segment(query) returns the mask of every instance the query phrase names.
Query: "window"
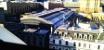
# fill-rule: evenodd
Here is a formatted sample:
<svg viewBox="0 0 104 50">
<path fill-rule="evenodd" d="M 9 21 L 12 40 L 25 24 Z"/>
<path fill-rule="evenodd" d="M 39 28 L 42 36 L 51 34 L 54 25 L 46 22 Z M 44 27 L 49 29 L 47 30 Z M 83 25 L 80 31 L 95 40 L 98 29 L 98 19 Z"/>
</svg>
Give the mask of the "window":
<svg viewBox="0 0 104 50">
<path fill-rule="evenodd" d="M 87 36 L 88 35 L 84 34 L 84 39 L 87 40 Z"/>
<path fill-rule="evenodd" d="M 62 34 L 61 30 L 60 32 L 59 30 L 59 34 Z"/>
<path fill-rule="evenodd" d="M 77 38 L 77 33 L 74 33 L 75 38 Z"/>
<path fill-rule="evenodd" d="M 55 47 L 51 48 L 54 49 L 55 49 Z"/>
<path fill-rule="evenodd" d="M 68 45 L 68 41 L 67 40 L 65 44 Z"/>
<path fill-rule="evenodd" d="M 69 49 L 64 49 L 67 50 Z"/>
<path fill-rule="evenodd" d="M 72 49 L 75 50 L 77 49 Z"/>
<path fill-rule="evenodd" d="M 57 35 L 59 33 L 57 30 Z"/>
<path fill-rule="evenodd" d="M 58 49 L 61 50 L 61 48 Z"/>
<path fill-rule="evenodd" d="M 86 36 L 89 37 L 89 35 Z M 88 37 L 87 39 L 89 39 Z"/>
<path fill-rule="evenodd" d="M 93 36 L 93 40 L 95 38 L 94 34 Z"/>
<path fill-rule="evenodd" d="M 100 45 L 98 45 L 98 49 L 100 49 Z"/>
<path fill-rule="evenodd" d="M 81 46 L 80 42 L 79 44 L 79 48 Z"/>
<path fill-rule="evenodd" d="M 62 42 L 61 41 L 60 39 L 59 42 L 60 46 Z"/>
<path fill-rule="evenodd" d="M 56 35 L 59 35 L 59 32 L 57 31 Z"/>
<path fill-rule="evenodd" d="M 84 42 L 83 46 L 86 47 L 86 44 Z"/>
<path fill-rule="evenodd" d="M 79 34 L 78 32 L 77 35 L 77 39 L 79 35 Z"/>
<path fill-rule="evenodd" d="M 91 34 L 89 37 L 89 40 L 92 40 L 93 36 Z"/>
<path fill-rule="evenodd" d="M 90 49 L 90 45 L 89 43 L 89 47 Z"/>
<path fill-rule="evenodd" d="M 62 32 L 62 36 L 64 36 L 64 32 Z"/>
<path fill-rule="evenodd" d="M 84 38 L 84 34 L 82 34 L 82 38 Z"/>
<path fill-rule="evenodd" d="M 55 44 L 55 40 L 53 40 L 53 44 Z"/>
<path fill-rule="evenodd" d="M 79 38 L 83 39 L 82 38 L 82 34 L 79 34 Z"/>
<path fill-rule="evenodd" d="M 75 41 L 73 45 L 76 46 L 76 45 Z"/>
<path fill-rule="evenodd" d="M 66 34 L 63 36 L 67 37 L 69 35 Z"/>
<path fill-rule="evenodd" d="M 67 31 L 66 33 L 65 31 L 64 36 L 67 37 L 68 35 Z"/>
<path fill-rule="evenodd" d="M 39 40 L 37 41 L 39 46 L 43 46 L 42 40 L 41 39 L 37 39 Z"/>
<path fill-rule="evenodd" d="M 63 1 L 65 0 L 60 0 Z"/>
<path fill-rule="evenodd" d="M 68 31 L 68 36 L 70 34 Z"/>
</svg>

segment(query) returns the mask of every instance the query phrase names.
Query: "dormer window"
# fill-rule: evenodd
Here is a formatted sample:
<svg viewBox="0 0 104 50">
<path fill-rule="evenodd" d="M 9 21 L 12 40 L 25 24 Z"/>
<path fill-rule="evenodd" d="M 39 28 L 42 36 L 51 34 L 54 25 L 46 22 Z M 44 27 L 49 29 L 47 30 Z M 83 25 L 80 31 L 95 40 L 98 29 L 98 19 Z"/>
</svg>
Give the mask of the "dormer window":
<svg viewBox="0 0 104 50">
<path fill-rule="evenodd" d="M 77 33 L 74 33 L 75 38 L 79 38 L 78 37 Z"/>
<path fill-rule="evenodd" d="M 92 40 L 93 38 L 93 36 L 91 35 L 89 35 L 89 40 Z"/>
<path fill-rule="evenodd" d="M 79 38 L 82 39 L 82 34 L 79 34 Z"/>
<path fill-rule="evenodd" d="M 87 40 L 87 36 L 88 35 L 84 34 L 84 39 Z"/>
</svg>

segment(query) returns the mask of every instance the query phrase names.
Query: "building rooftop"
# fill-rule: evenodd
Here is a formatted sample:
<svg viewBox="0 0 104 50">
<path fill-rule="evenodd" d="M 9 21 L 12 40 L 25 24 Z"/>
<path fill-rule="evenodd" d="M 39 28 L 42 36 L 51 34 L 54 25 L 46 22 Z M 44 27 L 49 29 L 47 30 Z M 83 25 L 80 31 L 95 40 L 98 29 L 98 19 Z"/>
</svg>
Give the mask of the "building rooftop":
<svg viewBox="0 0 104 50">
<path fill-rule="evenodd" d="M 32 24 L 37 23 L 35 24 L 43 23 L 50 24 L 52 23 L 44 19 L 37 16 L 32 15 L 34 14 L 30 14 L 28 15 L 22 15 L 24 16 L 20 19 L 21 21 L 21 23 L 28 24 Z"/>
<path fill-rule="evenodd" d="M 55 8 L 55 9 L 47 11 L 47 10 L 42 11 L 42 12 L 34 14 L 34 16 L 39 16 L 39 17 L 44 15 L 49 14 L 54 12 L 63 10 L 65 8 Z"/>
</svg>

